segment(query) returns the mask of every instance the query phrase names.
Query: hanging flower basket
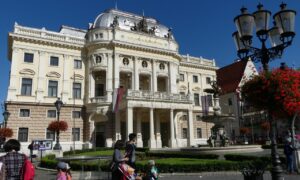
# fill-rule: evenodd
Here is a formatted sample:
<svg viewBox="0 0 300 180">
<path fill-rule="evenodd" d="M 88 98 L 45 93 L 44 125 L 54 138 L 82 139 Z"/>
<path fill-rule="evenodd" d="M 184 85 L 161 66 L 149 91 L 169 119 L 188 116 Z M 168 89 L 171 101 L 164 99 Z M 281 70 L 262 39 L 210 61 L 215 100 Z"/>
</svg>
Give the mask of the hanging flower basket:
<svg viewBox="0 0 300 180">
<path fill-rule="evenodd" d="M 0 137 L 2 137 L 9 138 L 13 136 L 13 130 L 10 128 L 0 128 Z"/>
<path fill-rule="evenodd" d="M 68 126 L 67 122 L 63 121 L 53 121 L 48 125 L 48 129 L 52 131 L 66 131 L 68 128 Z"/>
</svg>

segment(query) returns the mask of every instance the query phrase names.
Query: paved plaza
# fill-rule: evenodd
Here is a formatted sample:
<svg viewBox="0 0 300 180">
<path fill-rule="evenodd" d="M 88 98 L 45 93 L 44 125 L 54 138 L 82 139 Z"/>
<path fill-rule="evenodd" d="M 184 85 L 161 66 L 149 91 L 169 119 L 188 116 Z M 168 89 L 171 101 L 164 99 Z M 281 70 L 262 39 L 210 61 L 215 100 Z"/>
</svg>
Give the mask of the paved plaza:
<svg viewBox="0 0 300 180">
<path fill-rule="evenodd" d="M 239 172 L 205 172 L 201 173 L 196 173 L 184 174 L 180 173 L 176 174 L 161 174 L 159 179 L 164 180 L 184 180 L 182 179 L 194 180 L 243 180 L 243 175 Z M 92 179 L 93 180 L 101 180 L 99 179 L 105 180 L 109 179 L 106 173 L 104 177 L 102 173 L 101 179 L 99 174 L 92 174 L 88 172 L 82 174 L 78 172 L 73 172 L 73 179 L 76 180 Z M 41 180 L 54 180 L 56 175 L 56 172 L 52 171 L 42 170 L 37 170 L 36 178 L 34 179 Z M 285 180 L 298 180 L 300 179 L 300 175 L 286 175 L 285 173 Z M 271 180 L 271 176 L 267 171 L 264 176 L 264 180 Z"/>
</svg>

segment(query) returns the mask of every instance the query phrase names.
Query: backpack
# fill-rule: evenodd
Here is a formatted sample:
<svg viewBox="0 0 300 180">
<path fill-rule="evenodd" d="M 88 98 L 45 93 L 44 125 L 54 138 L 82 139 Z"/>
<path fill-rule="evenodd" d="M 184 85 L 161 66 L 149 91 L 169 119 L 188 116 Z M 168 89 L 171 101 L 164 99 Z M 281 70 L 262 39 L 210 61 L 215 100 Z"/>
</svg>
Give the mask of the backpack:
<svg viewBox="0 0 300 180">
<path fill-rule="evenodd" d="M 28 159 L 25 155 L 25 158 L 24 163 L 22 169 L 22 174 L 23 180 L 34 180 L 35 173 L 35 169 L 33 165 Z"/>
</svg>

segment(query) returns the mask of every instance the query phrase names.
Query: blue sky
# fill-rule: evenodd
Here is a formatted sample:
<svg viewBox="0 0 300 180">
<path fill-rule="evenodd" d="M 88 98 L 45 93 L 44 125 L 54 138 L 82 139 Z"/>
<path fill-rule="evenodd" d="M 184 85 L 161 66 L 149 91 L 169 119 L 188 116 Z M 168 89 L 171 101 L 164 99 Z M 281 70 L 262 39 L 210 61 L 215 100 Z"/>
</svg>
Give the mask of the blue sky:
<svg viewBox="0 0 300 180">
<path fill-rule="evenodd" d="M 117 5 L 120 10 L 141 14 L 144 10 L 146 16 L 154 17 L 166 26 L 173 28 L 173 32 L 176 39 L 179 44 L 181 54 L 189 54 L 193 56 L 215 59 L 218 66 L 222 67 L 231 63 L 237 58 L 236 53 L 235 46 L 232 38 L 232 34 L 236 29 L 232 19 L 240 13 L 240 9 L 243 5 L 248 8 L 249 12 L 256 12 L 256 5 L 260 2 L 269 10 L 274 14 L 279 10 L 279 6 L 282 0 L 183 0 L 118 0 Z M 40 28 L 44 27 L 49 30 L 58 31 L 61 25 L 66 25 L 74 27 L 86 29 L 89 22 L 93 22 L 97 15 L 107 9 L 115 7 L 115 0 L 1 0 L 0 9 L 0 75 L 1 79 L 0 90 L 0 99 L 1 103 L 5 100 L 7 92 L 10 64 L 7 58 L 7 36 L 13 29 L 14 22 L 18 22 L 21 25 L 31 27 Z M 296 17 L 296 26 L 297 34 L 292 46 L 287 49 L 281 59 L 278 59 L 271 63 L 272 67 L 279 66 L 280 62 L 285 62 L 290 66 L 300 67 L 300 59 L 298 58 L 300 49 L 299 43 L 300 29 L 299 17 Z M 299 0 L 285 0 L 289 8 L 295 10 L 300 14 L 300 5 Z M 255 40 L 254 45 L 260 46 Z M 261 65 L 257 64 L 258 69 Z"/>
</svg>

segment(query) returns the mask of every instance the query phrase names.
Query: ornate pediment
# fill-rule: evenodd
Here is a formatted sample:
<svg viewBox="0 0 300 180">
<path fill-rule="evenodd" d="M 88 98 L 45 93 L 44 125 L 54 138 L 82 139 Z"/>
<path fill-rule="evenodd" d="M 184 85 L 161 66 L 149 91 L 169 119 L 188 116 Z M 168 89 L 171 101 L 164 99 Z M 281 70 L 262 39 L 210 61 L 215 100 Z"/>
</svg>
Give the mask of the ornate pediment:
<svg viewBox="0 0 300 180">
<path fill-rule="evenodd" d="M 34 76 L 35 75 L 35 71 L 34 71 L 30 69 L 21 69 L 23 70 L 19 71 L 20 74 L 25 75 L 29 75 Z"/>
<path fill-rule="evenodd" d="M 48 72 L 46 76 L 48 77 L 59 78 L 62 76 L 57 72 L 51 71 L 52 72 Z"/>
<path fill-rule="evenodd" d="M 75 80 L 83 80 L 84 78 L 85 77 L 79 74 L 73 74 L 75 75 L 71 76 L 71 79 L 74 79 L 75 77 Z"/>
</svg>

